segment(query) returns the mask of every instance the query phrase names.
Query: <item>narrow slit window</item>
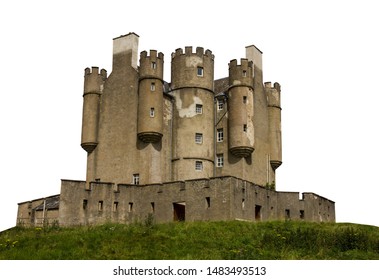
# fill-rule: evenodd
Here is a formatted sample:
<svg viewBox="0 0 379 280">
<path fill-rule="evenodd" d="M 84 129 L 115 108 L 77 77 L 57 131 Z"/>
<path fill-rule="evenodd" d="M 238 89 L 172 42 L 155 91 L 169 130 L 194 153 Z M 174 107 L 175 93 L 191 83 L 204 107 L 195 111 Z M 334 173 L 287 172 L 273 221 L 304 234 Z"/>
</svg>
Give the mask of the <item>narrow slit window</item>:
<svg viewBox="0 0 379 280">
<path fill-rule="evenodd" d="M 115 201 L 113 204 L 113 212 L 117 212 L 118 208 L 118 202 Z"/>
<path fill-rule="evenodd" d="M 98 204 L 98 211 L 103 211 L 103 201 L 99 201 Z"/>
<path fill-rule="evenodd" d="M 243 103 L 246 104 L 247 102 L 247 96 L 243 96 Z"/>
<path fill-rule="evenodd" d="M 154 62 L 151 62 L 151 67 L 152 69 L 156 69 L 156 65 L 157 67 L 156 62 L 152 61 Z"/>
<path fill-rule="evenodd" d="M 153 202 L 151 202 L 151 212 L 154 213 L 155 211 L 155 203 Z"/>
<path fill-rule="evenodd" d="M 244 124 L 243 127 L 243 131 L 246 132 L 247 132 L 247 124 Z"/>
<path fill-rule="evenodd" d="M 154 117 L 155 115 L 155 109 L 154 108 L 150 108 L 150 117 Z"/>
<path fill-rule="evenodd" d="M 209 209 L 211 205 L 210 197 L 206 197 L 206 208 L 208 208 Z"/>
<path fill-rule="evenodd" d="M 153 83 L 151 83 L 150 87 L 151 91 L 155 91 L 155 87 L 156 88 L 154 81 Z"/>
<path fill-rule="evenodd" d="M 243 70 L 242 75 L 243 77 L 247 77 L 247 71 L 245 70 Z"/>
<path fill-rule="evenodd" d="M 129 202 L 128 212 L 132 212 L 133 210 L 133 202 Z"/>
<path fill-rule="evenodd" d="M 83 202 L 83 208 L 84 210 L 87 209 L 88 204 L 88 200 L 86 199 L 84 199 Z"/>
</svg>

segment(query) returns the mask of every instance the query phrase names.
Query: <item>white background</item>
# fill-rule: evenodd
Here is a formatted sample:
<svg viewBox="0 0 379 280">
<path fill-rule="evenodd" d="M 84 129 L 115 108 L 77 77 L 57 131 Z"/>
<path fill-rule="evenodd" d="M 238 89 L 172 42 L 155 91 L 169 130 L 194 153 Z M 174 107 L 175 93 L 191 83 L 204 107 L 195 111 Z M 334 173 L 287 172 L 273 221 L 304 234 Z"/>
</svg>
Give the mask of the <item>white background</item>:
<svg viewBox="0 0 379 280">
<path fill-rule="evenodd" d="M 245 57 L 245 47 L 254 43 L 263 53 L 263 69 L 264 81 L 279 82 L 282 87 L 283 164 L 277 171 L 277 190 L 282 191 L 314 192 L 336 202 L 337 222 L 351 222 L 379 226 L 377 169 L 379 165 L 378 86 L 379 44 L 377 40 L 379 21 L 377 1 L 360 0 L 356 1 L 262 1 L 243 0 L 223 1 L 167 1 L 112 1 L 69 1 L 1 1 L 0 8 L 0 83 L 0 231 L 16 225 L 17 203 L 60 193 L 60 179 L 85 180 L 86 152 L 80 148 L 83 82 L 84 68 L 96 65 L 111 72 L 113 38 L 133 31 L 140 36 L 139 51 L 155 49 L 165 54 L 165 80 L 170 81 L 170 56 L 175 49 L 187 46 L 201 46 L 212 51 L 215 56 L 215 79 L 228 76 L 228 61 Z"/>
</svg>

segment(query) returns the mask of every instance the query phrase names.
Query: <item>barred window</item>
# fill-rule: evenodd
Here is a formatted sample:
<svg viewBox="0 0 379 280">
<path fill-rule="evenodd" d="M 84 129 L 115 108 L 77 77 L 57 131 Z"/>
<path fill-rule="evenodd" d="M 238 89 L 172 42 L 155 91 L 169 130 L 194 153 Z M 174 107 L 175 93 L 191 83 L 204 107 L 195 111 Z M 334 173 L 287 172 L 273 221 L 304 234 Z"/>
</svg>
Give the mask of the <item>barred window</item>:
<svg viewBox="0 0 379 280">
<path fill-rule="evenodd" d="M 217 154 L 216 159 L 217 159 L 216 166 L 219 167 L 223 167 L 224 165 L 224 155 L 222 154 Z"/>
<path fill-rule="evenodd" d="M 195 143 L 200 144 L 203 142 L 203 134 L 201 133 L 196 133 L 195 136 Z"/>
<path fill-rule="evenodd" d="M 202 114 L 203 112 L 203 105 L 201 104 L 196 104 L 196 114 Z"/>
<path fill-rule="evenodd" d="M 224 135 L 223 128 L 219 128 L 221 129 L 217 129 L 217 142 L 223 142 L 224 139 Z"/>
<path fill-rule="evenodd" d="M 139 178 L 140 180 L 139 174 L 133 174 L 133 179 L 132 183 L 135 185 L 139 185 Z"/>
</svg>

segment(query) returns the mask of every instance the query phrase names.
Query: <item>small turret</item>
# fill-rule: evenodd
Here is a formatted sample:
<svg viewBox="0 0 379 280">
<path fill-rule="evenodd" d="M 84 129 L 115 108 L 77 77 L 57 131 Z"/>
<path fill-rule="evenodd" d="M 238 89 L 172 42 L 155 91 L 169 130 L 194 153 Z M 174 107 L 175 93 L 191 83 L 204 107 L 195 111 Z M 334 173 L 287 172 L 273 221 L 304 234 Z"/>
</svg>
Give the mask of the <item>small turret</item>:
<svg viewBox="0 0 379 280">
<path fill-rule="evenodd" d="M 148 56 L 146 51 L 141 52 L 140 57 L 139 80 L 138 114 L 138 138 L 144 142 L 157 142 L 161 140 L 163 133 L 163 73 L 164 57 L 162 53 L 158 53 L 154 50 L 150 50 L 150 56 Z"/>
<path fill-rule="evenodd" d="M 254 135 L 253 112 L 253 104 L 254 100 L 253 95 L 253 73 L 252 62 L 250 62 L 246 59 L 241 59 L 241 64 L 237 65 L 237 60 L 230 61 L 229 66 L 229 86 L 228 93 L 229 97 L 228 101 L 229 115 L 228 119 L 229 143 L 229 149 L 232 154 L 239 157 L 248 157 L 254 150 Z"/>
<path fill-rule="evenodd" d="M 81 145 L 83 149 L 90 153 L 95 149 L 98 143 L 97 138 L 98 131 L 99 111 L 100 98 L 103 90 L 104 84 L 107 78 L 107 74 L 106 70 L 102 69 L 99 74 L 99 67 L 92 67 L 92 69 L 88 68 L 85 69 L 84 83 L 83 106 L 82 131 L 81 141 Z"/>
<path fill-rule="evenodd" d="M 281 108 L 280 95 L 281 91 L 279 83 L 274 83 L 273 87 L 271 86 L 271 82 L 265 82 L 265 90 L 267 97 L 268 114 L 269 122 L 269 131 L 270 153 L 270 163 L 274 171 L 282 164 L 282 153 L 281 130 Z"/>
</svg>

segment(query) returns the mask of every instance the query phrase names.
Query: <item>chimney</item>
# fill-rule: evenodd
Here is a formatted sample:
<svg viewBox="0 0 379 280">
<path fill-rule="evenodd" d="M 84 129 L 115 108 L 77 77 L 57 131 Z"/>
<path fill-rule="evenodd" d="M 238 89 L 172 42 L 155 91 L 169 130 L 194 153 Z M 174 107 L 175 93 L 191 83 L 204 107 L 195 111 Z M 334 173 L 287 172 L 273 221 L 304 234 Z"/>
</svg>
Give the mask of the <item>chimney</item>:
<svg viewBox="0 0 379 280">
<path fill-rule="evenodd" d="M 138 55 L 138 44 L 139 36 L 133 32 L 113 39 L 113 70 L 119 67 L 125 67 L 125 65 L 129 65 L 136 69 L 137 69 Z"/>
</svg>

